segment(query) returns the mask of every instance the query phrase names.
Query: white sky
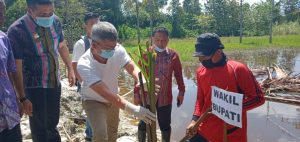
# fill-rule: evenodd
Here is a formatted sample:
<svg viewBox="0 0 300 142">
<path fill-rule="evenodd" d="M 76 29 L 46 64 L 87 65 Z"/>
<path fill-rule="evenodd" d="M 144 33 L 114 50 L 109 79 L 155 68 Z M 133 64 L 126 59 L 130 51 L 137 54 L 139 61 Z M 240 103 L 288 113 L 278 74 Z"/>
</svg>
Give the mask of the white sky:
<svg viewBox="0 0 300 142">
<path fill-rule="evenodd" d="M 251 5 L 255 3 L 257 3 L 261 1 L 267 1 L 265 0 L 243 0 L 244 4 L 246 2 L 250 4 Z M 170 1 L 172 0 L 168 0 L 168 4 L 162 9 L 161 10 L 162 12 L 167 13 L 167 9 L 165 8 L 169 7 Z M 199 0 L 201 4 L 202 3 L 203 4 L 206 0 Z M 184 0 L 180 0 L 181 4 Z M 239 1 L 241 0 L 236 0 Z M 139 0 L 141 1 L 143 0 Z"/>
</svg>

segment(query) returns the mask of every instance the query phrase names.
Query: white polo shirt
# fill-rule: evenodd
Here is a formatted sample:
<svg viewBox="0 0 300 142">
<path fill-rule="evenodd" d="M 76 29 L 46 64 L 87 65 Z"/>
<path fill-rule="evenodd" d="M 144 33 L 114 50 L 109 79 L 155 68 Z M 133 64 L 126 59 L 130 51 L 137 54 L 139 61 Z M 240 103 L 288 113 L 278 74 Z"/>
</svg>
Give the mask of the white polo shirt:
<svg viewBox="0 0 300 142">
<path fill-rule="evenodd" d="M 85 53 L 85 47 L 86 49 L 85 44 L 83 38 L 82 36 L 82 38 L 78 40 L 75 44 L 73 48 L 73 51 L 72 62 L 78 62 L 78 61 L 83 54 Z M 92 41 L 89 37 L 89 40 L 88 38 L 90 44 Z"/>
<path fill-rule="evenodd" d="M 82 85 L 81 91 L 82 99 L 85 100 L 95 100 L 101 102 L 109 102 L 101 96 L 101 94 L 98 94 L 91 89 L 90 86 L 97 82 L 101 81 L 105 83 L 111 91 L 112 93 L 117 94 L 118 94 L 118 76 L 121 69 L 130 62 L 131 62 L 131 58 L 130 57 L 123 46 L 119 44 L 116 45 L 114 55 L 110 58 L 108 60 L 106 64 L 99 63 L 99 62 L 95 60 L 89 48 L 80 58 L 78 62 L 77 69 L 79 74 L 83 81 L 81 85 Z"/>
</svg>

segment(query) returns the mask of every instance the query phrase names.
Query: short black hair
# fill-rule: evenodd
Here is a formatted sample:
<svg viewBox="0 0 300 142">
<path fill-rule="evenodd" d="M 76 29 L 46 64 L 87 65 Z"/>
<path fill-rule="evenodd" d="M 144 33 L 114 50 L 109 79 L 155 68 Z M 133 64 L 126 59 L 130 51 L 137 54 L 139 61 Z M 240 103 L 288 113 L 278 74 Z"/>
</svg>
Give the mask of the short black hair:
<svg viewBox="0 0 300 142">
<path fill-rule="evenodd" d="M 26 0 L 27 6 L 31 6 L 42 5 L 46 5 L 53 4 L 53 0 Z"/>
<path fill-rule="evenodd" d="M 96 18 L 98 18 L 98 14 L 97 16 L 96 14 L 92 12 L 89 12 L 85 14 L 84 17 L 84 21 L 85 25 L 88 21 L 88 20 Z"/>
<path fill-rule="evenodd" d="M 163 27 L 158 27 L 154 29 L 152 33 L 152 37 L 153 35 L 154 37 L 155 33 L 160 32 L 165 33 L 169 38 L 169 32 L 167 28 Z"/>
</svg>

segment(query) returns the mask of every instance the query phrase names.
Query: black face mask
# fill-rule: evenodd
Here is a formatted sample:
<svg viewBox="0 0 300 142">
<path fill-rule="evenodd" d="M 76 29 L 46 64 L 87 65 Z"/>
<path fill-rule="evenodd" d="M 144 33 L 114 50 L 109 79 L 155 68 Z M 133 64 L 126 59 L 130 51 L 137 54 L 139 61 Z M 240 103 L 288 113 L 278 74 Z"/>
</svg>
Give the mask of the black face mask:
<svg viewBox="0 0 300 142">
<path fill-rule="evenodd" d="M 227 60 L 227 58 L 225 54 L 223 52 L 223 57 L 219 62 L 215 63 L 213 63 L 211 58 L 208 60 L 203 60 L 201 63 L 204 67 L 210 69 L 216 67 L 222 66 L 226 64 Z"/>
</svg>

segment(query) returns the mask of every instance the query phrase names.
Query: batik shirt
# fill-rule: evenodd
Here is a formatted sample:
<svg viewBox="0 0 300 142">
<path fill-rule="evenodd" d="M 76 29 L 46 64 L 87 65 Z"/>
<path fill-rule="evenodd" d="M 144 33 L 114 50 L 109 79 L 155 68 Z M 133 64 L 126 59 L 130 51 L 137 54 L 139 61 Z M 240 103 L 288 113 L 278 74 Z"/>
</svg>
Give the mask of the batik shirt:
<svg viewBox="0 0 300 142">
<path fill-rule="evenodd" d="M 12 24 L 8 31 L 8 36 L 11 42 L 14 55 L 16 59 L 23 60 L 23 70 L 24 84 L 25 88 L 53 88 L 59 86 L 59 77 L 60 79 L 59 70 L 58 54 L 59 45 L 64 39 L 62 32 L 62 28 L 57 16 L 55 16 L 54 22 L 52 26 L 48 28 L 44 28 L 37 25 L 33 19 L 27 14 L 26 14 Z"/>
<path fill-rule="evenodd" d="M 10 43 L 6 35 L 1 31 L 0 32 L 0 132 L 1 132 L 6 129 L 11 129 L 15 127 L 16 125 L 20 123 L 20 119 L 16 95 L 10 80 L 9 81 L 8 73 L 10 72 L 14 72 L 16 71 L 16 67 L 14 58 Z"/>
</svg>

